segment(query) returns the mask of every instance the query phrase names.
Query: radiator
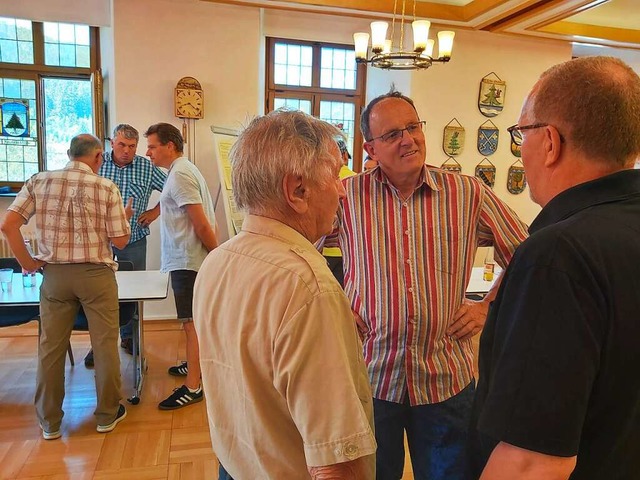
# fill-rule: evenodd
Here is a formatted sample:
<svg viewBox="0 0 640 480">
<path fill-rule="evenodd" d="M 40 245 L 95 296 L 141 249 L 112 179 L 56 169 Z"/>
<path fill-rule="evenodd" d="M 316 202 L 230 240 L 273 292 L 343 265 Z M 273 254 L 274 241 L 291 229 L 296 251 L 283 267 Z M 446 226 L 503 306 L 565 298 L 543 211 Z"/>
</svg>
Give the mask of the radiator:
<svg viewBox="0 0 640 480">
<path fill-rule="evenodd" d="M 14 257 L 9 245 L 4 236 L 0 235 L 0 257 L 4 258 L 5 257 Z M 37 241 L 33 232 L 26 233 L 25 231 L 24 236 L 25 240 L 29 239 L 31 242 L 31 244 L 34 254 L 38 254 L 38 246 Z"/>
</svg>

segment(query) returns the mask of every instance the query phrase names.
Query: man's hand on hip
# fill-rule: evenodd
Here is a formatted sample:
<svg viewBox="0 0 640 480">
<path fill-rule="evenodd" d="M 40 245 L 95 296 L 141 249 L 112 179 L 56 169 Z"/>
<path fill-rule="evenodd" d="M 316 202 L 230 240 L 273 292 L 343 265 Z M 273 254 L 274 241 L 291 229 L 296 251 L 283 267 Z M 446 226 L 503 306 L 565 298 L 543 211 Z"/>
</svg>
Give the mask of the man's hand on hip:
<svg viewBox="0 0 640 480">
<path fill-rule="evenodd" d="M 453 324 L 448 328 L 446 333 L 455 339 L 460 340 L 465 340 L 471 338 L 481 330 L 485 323 L 490 303 L 486 300 L 476 301 L 465 298 L 462 304 L 455 313 L 453 319 Z"/>
</svg>

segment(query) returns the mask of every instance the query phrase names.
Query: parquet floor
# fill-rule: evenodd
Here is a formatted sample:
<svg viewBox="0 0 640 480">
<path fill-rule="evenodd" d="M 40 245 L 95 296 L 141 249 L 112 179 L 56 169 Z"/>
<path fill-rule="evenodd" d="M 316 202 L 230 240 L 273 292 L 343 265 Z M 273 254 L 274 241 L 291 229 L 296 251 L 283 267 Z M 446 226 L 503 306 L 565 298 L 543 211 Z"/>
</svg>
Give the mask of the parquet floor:
<svg viewBox="0 0 640 480">
<path fill-rule="evenodd" d="M 93 413 L 95 402 L 93 371 L 85 368 L 82 360 L 89 348 L 89 335 L 83 332 L 73 333 L 72 342 L 76 365 L 72 368 L 67 359 L 65 411 L 61 439 L 49 442 L 42 439 L 33 405 L 35 381 L 37 342 L 37 322 L 21 326 L 0 329 L 0 479 L 84 479 L 131 479 L 140 480 L 163 479 L 217 479 L 217 461 L 211 449 L 204 402 L 175 411 L 159 411 L 156 405 L 182 382 L 166 373 L 167 368 L 184 357 L 184 336 L 177 322 L 146 322 L 145 327 L 145 349 L 149 367 L 140 404 L 136 406 L 127 404 L 128 416 L 113 432 L 106 434 L 96 433 Z M 121 350 L 124 398 L 131 395 L 132 357 Z"/>
</svg>

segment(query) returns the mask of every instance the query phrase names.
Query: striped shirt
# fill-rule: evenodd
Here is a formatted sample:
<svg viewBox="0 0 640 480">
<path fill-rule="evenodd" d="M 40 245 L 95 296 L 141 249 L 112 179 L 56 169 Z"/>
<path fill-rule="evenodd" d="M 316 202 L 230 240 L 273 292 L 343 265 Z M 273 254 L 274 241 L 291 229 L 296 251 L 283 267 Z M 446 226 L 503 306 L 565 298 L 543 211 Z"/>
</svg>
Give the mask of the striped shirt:
<svg viewBox="0 0 640 480">
<path fill-rule="evenodd" d="M 138 224 L 138 217 L 148 209 L 149 200 L 153 190 L 161 192 L 167 176 L 164 172 L 145 157 L 135 155 L 132 162 L 122 167 L 118 166 L 113 160 L 111 152 L 104 152 L 103 157 L 103 163 L 98 174 L 113 181 L 119 187 L 125 206 L 129 198 L 133 197 L 134 214 L 130 220 L 131 232 L 131 237 L 129 244 L 133 243 L 149 235 L 150 231 L 149 227 L 144 227 Z"/>
<path fill-rule="evenodd" d="M 27 221 L 35 214 L 36 236 L 39 252 L 37 258 L 46 262 L 56 264 L 87 263 L 106 264 L 117 270 L 117 265 L 113 259 L 110 238 L 120 237 L 131 233 L 129 228 L 119 190 L 113 182 L 94 173 L 89 166 L 81 162 L 71 161 L 61 170 L 42 172 L 33 176 L 26 182 L 9 209 L 19 214 Z"/>
<path fill-rule="evenodd" d="M 370 329 L 364 340 L 364 353 L 375 398 L 398 403 L 403 402 L 407 390 L 411 406 L 441 402 L 460 392 L 473 379 L 473 354 L 471 340 L 457 341 L 444 333 L 463 300 L 478 246 L 495 246 L 497 262 L 503 267 L 508 264 L 516 247 L 527 236 L 526 227 L 515 214 L 476 178 L 425 167 L 420 184 L 408 199 L 404 201 L 380 168 L 344 180 L 346 195 L 339 213 L 339 241 L 343 254 L 345 277 L 345 292 L 351 301 L 352 309 L 362 317 Z"/>
</svg>

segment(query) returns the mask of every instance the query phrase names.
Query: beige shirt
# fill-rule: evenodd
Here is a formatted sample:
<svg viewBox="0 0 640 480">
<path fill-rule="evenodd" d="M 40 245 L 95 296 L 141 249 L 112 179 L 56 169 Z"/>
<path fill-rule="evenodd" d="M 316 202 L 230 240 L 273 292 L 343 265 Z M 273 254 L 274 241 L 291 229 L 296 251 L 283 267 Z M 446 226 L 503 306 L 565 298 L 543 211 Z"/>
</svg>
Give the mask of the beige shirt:
<svg viewBox="0 0 640 480">
<path fill-rule="evenodd" d="M 64 169 L 38 173 L 27 181 L 8 209 L 19 214 L 27 221 L 35 214 L 36 234 L 39 252 L 37 257 L 45 262 L 57 264 L 86 263 L 106 264 L 117 270 L 117 265 L 113 258 L 110 239 L 130 234 L 130 226 L 125 214 L 123 203 L 118 188 L 112 181 L 95 174 L 87 164 L 71 160 Z"/>
<path fill-rule="evenodd" d="M 251 215 L 244 220 L 242 232 L 210 253 L 203 264 L 196 281 L 194 299 L 194 319 L 200 345 L 200 360 L 213 448 L 221 463 L 232 477 L 240 479 L 308 479 L 307 466 L 331 465 L 369 456 L 371 479 L 374 475 L 376 445 L 373 431 L 371 391 L 349 302 L 328 268 L 325 260 L 309 241 L 292 229 L 275 220 Z"/>
</svg>

